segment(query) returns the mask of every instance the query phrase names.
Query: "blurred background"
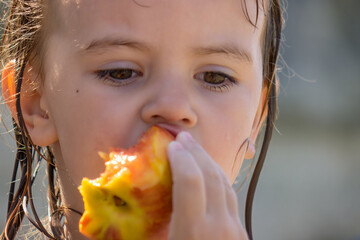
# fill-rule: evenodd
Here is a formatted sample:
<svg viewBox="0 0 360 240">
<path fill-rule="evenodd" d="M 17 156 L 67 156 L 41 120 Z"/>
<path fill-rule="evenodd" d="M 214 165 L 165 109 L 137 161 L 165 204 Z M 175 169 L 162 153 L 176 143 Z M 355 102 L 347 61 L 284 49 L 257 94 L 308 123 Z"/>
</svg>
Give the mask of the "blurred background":
<svg viewBox="0 0 360 240">
<path fill-rule="evenodd" d="M 279 117 L 267 157 L 255 196 L 253 211 L 253 232 L 255 240 L 360 240 L 360 106 L 360 22 L 358 15 L 360 8 L 360 1 L 356 0 L 288 0 L 284 6 L 286 23 L 282 48 L 280 65 L 282 69 L 279 74 L 281 85 L 279 97 Z M 14 146 L 5 129 L 2 125 L 0 131 L 0 230 L 4 225 L 7 197 L 13 162 Z M 41 209 L 45 209 L 45 192 L 42 190 L 35 194 Z M 246 188 L 243 188 L 240 193 L 239 202 L 243 205 Z M 41 180 L 38 187 L 43 188 Z M 6 122 L 9 116 L 3 116 Z"/>
</svg>

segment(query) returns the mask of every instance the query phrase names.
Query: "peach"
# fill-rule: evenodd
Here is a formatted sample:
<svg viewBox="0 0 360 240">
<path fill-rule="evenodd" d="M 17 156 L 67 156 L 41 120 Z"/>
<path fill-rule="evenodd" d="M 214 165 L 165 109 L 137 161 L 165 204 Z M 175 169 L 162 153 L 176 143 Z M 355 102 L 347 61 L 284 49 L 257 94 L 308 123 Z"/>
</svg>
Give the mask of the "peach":
<svg viewBox="0 0 360 240">
<path fill-rule="evenodd" d="M 167 159 L 166 150 L 167 146 L 174 138 L 169 132 L 159 127 L 154 126 L 147 131 L 136 145 L 127 150 L 118 149 L 107 154 L 101 152 L 100 155 L 105 161 L 106 170 L 98 178 L 91 180 L 84 178 L 79 189 L 84 201 L 85 212 L 81 218 L 79 225 L 80 232 L 91 239 L 102 240 L 121 240 L 154 239 L 165 239 L 168 234 L 168 230 L 172 209 L 172 183 L 171 170 Z"/>
</svg>

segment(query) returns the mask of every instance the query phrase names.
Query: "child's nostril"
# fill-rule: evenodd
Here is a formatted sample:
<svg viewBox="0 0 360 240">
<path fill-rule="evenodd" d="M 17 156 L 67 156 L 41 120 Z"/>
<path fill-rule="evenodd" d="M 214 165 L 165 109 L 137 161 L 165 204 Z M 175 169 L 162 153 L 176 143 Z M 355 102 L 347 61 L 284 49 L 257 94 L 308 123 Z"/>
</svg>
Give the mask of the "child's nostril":
<svg viewBox="0 0 360 240">
<path fill-rule="evenodd" d="M 115 205 L 119 207 L 124 206 L 126 206 L 127 205 L 125 201 L 119 197 L 117 196 L 115 196 L 113 197 Z"/>
</svg>

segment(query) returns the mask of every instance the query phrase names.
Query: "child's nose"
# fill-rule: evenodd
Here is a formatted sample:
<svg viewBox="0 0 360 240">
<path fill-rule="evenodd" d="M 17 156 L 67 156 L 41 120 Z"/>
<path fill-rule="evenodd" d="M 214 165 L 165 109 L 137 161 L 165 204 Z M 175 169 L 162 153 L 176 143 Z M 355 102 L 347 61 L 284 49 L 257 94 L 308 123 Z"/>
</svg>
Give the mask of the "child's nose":
<svg viewBox="0 0 360 240">
<path fill-rule="evenodd" d="M 141 116 L 144 122 L 152 124 L 161 123 L 170 123 L 178 125 L 181 127 L 188 128 L 192 127 L 196 124 L 197 120 L 197 115 L 188 95 L 189 95 L 185 88 L 179 85 L 175 86 L 170 83 L 165 83 L 165 84 L 154 86 L 150 99 L 144 105 L 141 112 Z"/>
</svg>

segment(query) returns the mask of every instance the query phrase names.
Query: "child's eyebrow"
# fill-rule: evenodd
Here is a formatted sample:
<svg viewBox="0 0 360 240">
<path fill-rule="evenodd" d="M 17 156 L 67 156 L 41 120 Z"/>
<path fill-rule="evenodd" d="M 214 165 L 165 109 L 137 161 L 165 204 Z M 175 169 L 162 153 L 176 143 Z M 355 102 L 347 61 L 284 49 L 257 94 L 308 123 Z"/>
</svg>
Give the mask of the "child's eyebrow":
<svg viewBox="0 0 360 240">
<path fill-rule="evenodd" d="M 135 49 L 143 51 L 149 51 L 150 49 L 151 48 L 144 43 L 142 43 L 130 40 L 117 38 L 104 38 L 102 39 L 90 41 L 92 42 L 89 45 L 80 51 L 85 52 L 91 52 L 99 50 L 110 47 L 122 46 L 126 46 Z"/>
<path fill-rule="evenodd" d="M 224 44 L 226 45 L 221 45 L 202 47 L 198 47 L 193 49 L 194 53 L 198 55 L 203 55 L 220 54 L 224 54 L 234 58 L 241 61 L 251 63 L 253 62 L 251 55 L 245 49 L 241 49 L 236 46 L 237 45 L 229 44 Z"/>
<path fill-rule="evenodd" d="M 243 62 L 252 63 L 253 61 L 251 55 L 244 49 L 240 48 L 234 44 L 228 43 L 221 44 L 210 46 L 198 47 L 192 48 L 192 52 L 196 55 L 204 56 L 214 54 L 223 54 L 231 57 Z M 117 38 L 110 38 L 106 37 L 108 38 L 103 38 L 98 40 L 94 40 L 85 48 L 80 51 L 83 52 L 96 52 L 106 48 L 112 47 L 125 46 L 141 51 L 145 51 L 149 52 L 151 49 L 151 47 L 145 43 L 139 42 L 132 40 Z"/>
</svg>

